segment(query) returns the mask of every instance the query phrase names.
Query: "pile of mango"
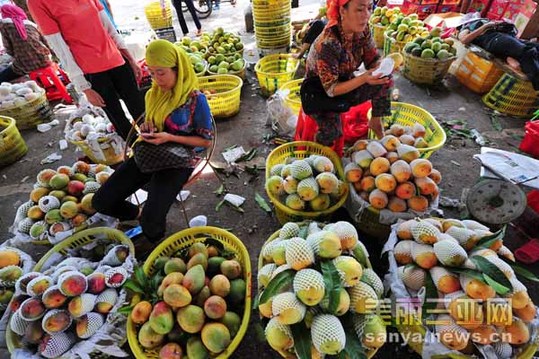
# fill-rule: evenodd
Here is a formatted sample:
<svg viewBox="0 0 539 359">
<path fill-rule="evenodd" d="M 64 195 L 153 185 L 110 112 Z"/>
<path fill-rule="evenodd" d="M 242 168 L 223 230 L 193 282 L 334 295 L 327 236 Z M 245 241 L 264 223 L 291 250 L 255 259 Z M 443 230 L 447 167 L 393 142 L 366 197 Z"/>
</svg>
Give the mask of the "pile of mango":
<svg viewBox="0 0 539 359">
<path fill-rule="evenodd" d="M 399 7 L 395 7 L 390 9 L 385 6 L 381 7 L 376 7 L 373 12 L 370 18 L 369 22 L 373 25 L 378 24 L 383 26 L 387 26 L 391 23 L 396 23 L 399 18 L 403 18 L 405 15 L 401 11 Z"/>
<path fill-rule="evenodd" d="M 34 187 L 29 196 L 29 201 L 22 204 L 17 210 L 16 225 L 18 232 L 29 236 L 35 240 L 49 239 L 58 233 L 74 229 L 78 231 L 87 227 L 86 220 L 96 212 L 92 205 L 92 199 L 94 194 L 109 177 L 113 171 L 110 167 L 102 164 L 92 165 L 82 161 L 77 161 L 71 166 L 61 166 L 56 169 L 44 169 L 38 173 Z"/>
<path fill-rule="evenodd" d="M 392 251 L 397 264 L 390 269 L 406 288 L 411 298 L 418 298 L 417 292 L 424 287 L 426 303 L 431 302 L 431 307 L 427 304 L 423 306 L 423 316 L 418 316 L 408 312 L 404 315 L 426 318 L 429 310 L 438 310 L 433 320 L 434 328 L 442 344 L 449 348 L 469 355 L 478 353 L 477 347 L 492 346 L 497 358 L 512 358 L 524 351 L 534 353 L 537 346 L 525 347 L 531 338 L 532 328 L 530 324 L 537 317 L 537 309 L 528 292 L 527 287 L 516 277 L 531 279 L 535 276 L 530 273 L 524 276 L 522 271 L 517 269 L 513 253 L 503 243 L 503 230 L 494 233 L 486 226 L 473 220 L 427 218 L 421 220 L 417 219 L 400 222 L 394 229 L 397 241 Z"/>
<path fill-rule="evenodd" d="M 207 50 L 207 46 L 203 45 L 200 41 L 193 40 L 187 36 L 180 39 L 182 40 L 174 44 L 178 46 L 183 49 L 187 53 L 189 57 L 194 70 L 197 75 L 203 75 L 206 70 L 206 63 L 205 58 Z"/>
<path fill-rule="evenodd" d="M 172 257 L 159 257 L 154 263 L 155 272 L 150 279 L 140 269 L 136 269 L 134 279 L 125 285 L 139 295 L 141 300 L 133 306 L 129 319 L 137 328 L 138 346 L 147 353 L 151 352 L 162 358 L 173 358 L 186 356 L 190 358 L 208 358 L 224 351 L 238 333 L 242 320 L 246 290 L 245 274 L 242 266 L 233 253 L 215 245 L 207 245 L 202 242 L 198 242 Z"/>
<path fill-rule="evenodd" d="M 24 264 L 25 260 L 30 261 L 29 265 L 33 267 L 33 263 L 28 256 L 28 255 L 18 249 L 9 247 L 3 247 L 0 251 L 0 314 L 3 313 L 14 294 L 14 286 L 16 282 L 25 272 L 30 270 L 32 268 Z"/>
<path fill-rule="evenodd" d="M 226 56 L 233 55 L 237 52 L 242 52 L 244 45 L 241 41 L 241 38 L 237 35 L 233 33 L 229 32 L 225 32 L 222 27 L 217 27 L 212 33 L 204 32 L 202 33 L 200 41 L 202 45 L 207 46 L 208 50 L 206 56 L 207 58 L 211 55 L 222 54 Z"/>
<path fill-rule="evenodd" d="M 357 347 L 361 347 L 368 353 L 375 351 L 385 343 L 386 323 L 376 311 L 384 292 L 382 281 L 370 267 L 369 256 L 354 226 L 348 222 L 341 221 L 336 223 L 326 224 L 314 222 L 298 224 L 294 222 L 285 223 L 275 238 L 265 243 L 260 254 L 263 264 L 258 273 L 259 295 L 257 301 L 257 307 L 263 319 L 266 339 L 271 347 L 280 353 L 282 357 L 315 358 L 322 358 L 326 355 L 337 355 L 346 353 L 349 357 L 360 357 Z"/>
<path fill-rule="evenodd" d="M 112 245 L 102 252 L 100 261 L 93 262 L 84 257 L 68 257 L 53 267 L 43 272 L 30 272 L 20 277 L 15 284 L 17 294 L 10 303 L 10 308 L 13 312 L 9 322 L 9 329 L 18 336 L 26 349 L 45 358 L 58 358 L 68 351 L 79 341 L 88 339 L 98 332 L 107 321 L 108 313 L 113 313 L 119 305 L 121 287 L 131 274 L 124 268 L 124 263 L 130 258 L 129 247 L 125 245 Z M 96 253 L 100 252 L 98 248 L 94 248 Z"/>
<path fill-rule="evenodd" d="M 406 53 L 423 58 L 435 58 L 443 60 L 456 56 L 457 51 L 455 47 L 453 47 L 454 42 L 451 38 L 442 39 L 440 38 L 441 28 L 433 28 L 428 35 L 417 37 L 405 45 L 403 49 Z"/>
<path fill-rule="evenodd" d="M 361 198 L 377 209 L 388 209 L 394 212 L 404 212 L 409 209 L 419 212 L 425 212 L 439 193 L 438 185 L 441 181 L 441 173 L 435 169 L 429 160 L 420 158 L 420 153 L 417 148 L 428 147 L 427 142 L 423 139 L 426 133 L 423 125 L 417 123 L 412 127 L 393 124 L 381 140 L 359 140 L 354 144 L 350 157 L 352 161 L 345 166 L 346 180 L 350 183 Z"/>
<path fill-rule="evenodd" d="M 393 20 L 387 27 L 386 32 L 387 36 L 392 39 L 399 42 L 408 42 L 419 36 L 427 36 L 429 33 L 428 29 L 425 27 L 423 21 L 419 20 L 417 14 L 410 14 L 406 16 L 400 14 L 395 17 L 393 14 Z"/>
</svg>

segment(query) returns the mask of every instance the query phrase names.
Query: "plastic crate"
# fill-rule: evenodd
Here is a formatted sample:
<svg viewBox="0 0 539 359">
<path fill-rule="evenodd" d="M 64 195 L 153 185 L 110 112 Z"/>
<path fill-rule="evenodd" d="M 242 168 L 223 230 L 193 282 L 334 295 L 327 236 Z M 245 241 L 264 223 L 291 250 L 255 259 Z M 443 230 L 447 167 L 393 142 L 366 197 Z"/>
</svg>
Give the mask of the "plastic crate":
<svg viewBox="0 0 539 359">
<path fill-rule="evenodd" d="M 334 151 L 327 147 L 314 142 L 302 141 L 297 141 L 284 144 L 274 149 L 268 156 L 266 160 L 266 180 L 270 177 L 271 168 L 277 164 L 285 163 L 287 158 L 292 157 L 299 159 L 303 159 L 312 155 L 321 155 L 330 159 L 334 165 L 336 175 L 340 180 L 345 181 L 344 171 L 340 157 Z M 339 200 L 327 209 L 323 211 L 303 211 L 293 210 L 280 201 L 278 197 L 266 190 L 266 192 L 270 200 L 274 205 L 277 218 L 281 225 L 287 222 L 296 222 L 306 220 L 310 220 L 325 221 L 330 219 L 332 214 L 344 204 L 348 195 L 348 188 L 346 187 L 344 194 Z"/>
<path fill-rule="evenodd" d="M 300 87 L 304 79 L 296 79 L 298 80 L 293 80 L 285 83 L 281 86 L 280 90 L 288 90 L 289 92 L 285 98 L 285 104 L 292 110 L 295 115 L 298 115 L 301 107 Z"/>
<path fill-rule="evenodd" d="M 446 75 L 452 63 L 456 59 L 456 55 L 443 60 L 439 59 L 431 59 L 418 57 L 404 51 L 402 52 L 404 59 L 403 74 L 406 78 L 415 83 L 433 85 L 441 82 Z"/>
<path fill-rule="evenodd" d="M 207 99 L 213 116 L 216 118 L 223 118 L 230 117 L 238 113 L 240 109 L 240 105 L 241 89 L 243 85 L 243 81 L 240 77 L 233 75 L 216 75 L 199 77 L 198 79 L 199 89 L 207 93 L 206 91 L 216 91 L 216 93 L 206 94 Z"/>
<path fill-rule="evenodd" d="M 492 62 L 480 57 L 472 52 L 470 50 L 463 59 L 455 74 L 460 83 L 476 93 L 483 94 L 489 91 L 493 87 L 503 74 L 503 70 L 500 69 Z"/>
<path fill-rule="evenodd" d="M 272 54 L 264 57 L 257 62 L 255 66 L 255 70 L 259 84 L 261 88 L 261 92 L 263 96 L 270 96 L 283 84 L 293 79 L 296 71 L 299 65 L 299 60 L 298 60 L 287 54 Z"/>
<path fill-rule="evenodd" d="M 405 103 L 397 102 L 392 102 L 391 105 L 392 116 L 383 117 L 383 123 L 386 128 L 394 124 L 399 124 L 405 126 L 413 126 L 413 124 L 418 123 L 422 124 L 426 129 L 425 139 L 429 146 L 425 148 L 418 148 L 421 158 L 428 158 L 436 151 L 443 147 L 446 141 L 446 133 L 440 125 L 429 112 L 417 106 Z M 374 139 L 376 138 L 375 134 L 369 130 L 369 138 Z M 368 117 L 371 118 L 371 112 L 369 111 Z"/>
<path fill-rule="evenodd" d="M 170 236 L 155 248 L 146 260 L 143 267 L 144 273 L 150 276 L 155 272 L 154 263 L 159 257 L 166 256 L 170 256 L 180 250 L 185 249 L 194 243 L 199 242 L 204 242 L 208 237 L 221 243 L 226 250 L 231 250 L 236 254 L 236 258 L 240 263 L 242 267 L 242 276 L 246 283 L 246 288 L 244 308 L 241 325 L 236 335 L 227 348 L 220 354 L 212 357 L 220 359 L 224 359 L 231 356 L 240 343 L 247 330 L 250 318 L 251 309 L 251 264 L 249 254 L 241 240 L 229 232 L 219 228 L 207 226 L 186 229 Z M 136 359 L 159 358 L 159 354 L 157 350 L 149 350 L 142 348 L 139 344 L 137 337 L 137 332 L 134 324 L 129 316 L 127 324 L 127 333 L 129 345 Z"/>
<path fill-rule="evenodd" d="M 509 74 L 505 73 L 491 90 L 487 94 L 483 96 L 482 100 L 485 105 L 492 109 L 508 115 L 519 117 L 528 118 L 532 117 L 533 113 L 539 108 L 539 91 L 534 90 L 531 82 L 518 79 Z"/>
<path fill-rule="evenodd" d="M 175 32 L 173 27 L 171 26 L 169 27 L 162 28 L 156 29 L 154 30 L 158 39 L 163 39 L 168 41 L 174 44 L 177 40 Z"/>
<path fill-rule="evenodd" d="M 22 157 L 28 152 L 28 148 L 24 140 L 17 129 L 16 122 L 13 118 L 2 116 L 0 116 L 0 167 L 6 166 L 16 161 Z"/>
<path fill-rule="evenodd" d="M 0 109 L 0 116 L 10 117 L 15 119 L 17 127 L 20 130 L 35 128 L 39 123 L 52 121 L 53 113 L 48 101 L 45 90 L 43 88 L 41 95 L 37 98 L 22 105 L 9 109 Z"/>
</svg>

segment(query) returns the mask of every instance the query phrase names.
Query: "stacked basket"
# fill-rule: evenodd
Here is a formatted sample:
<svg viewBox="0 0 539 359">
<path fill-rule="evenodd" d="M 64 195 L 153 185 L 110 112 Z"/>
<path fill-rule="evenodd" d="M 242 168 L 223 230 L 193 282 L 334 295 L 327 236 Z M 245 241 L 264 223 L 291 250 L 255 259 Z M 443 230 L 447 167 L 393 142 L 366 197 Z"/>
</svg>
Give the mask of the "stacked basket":
<svg viewBox="0 0 539 359">
<path fill-rule="evenodd" d="M 172 12 L 169 1 L 165 2 L 165 17 L 164 15 L 159 1 L 148 3 L 144 9 L 146 17 L 152 29 L 155 30 L 166 28 L 172 26 Z"/>
<path fill-rule="evenodd" d="M 288 91 L 284 99 L 287 107 L 290 108 L 295 115 L 298 115 L 301 107 L 300 89 L 303 79 L 298 79 L 290 81 L 283 84 L 280 88 L 281 91 Z"/>
<path fill-rule="evenodd" d="M 53 113 L 46 96 L 46 91 L 43 89 L 40 96 L 30 101 L 25 102 L 21 105 L 12 108 L 0 110 L 0 116 L 10 117 L 16 120 L 17 128 L 21 130 L 34 128 L 39 124 L 43 122 L 47 122 L 52 119 Z"/>
<path fill-rule="evenodd" d="M 14 119 L 8 117 L 0 116 L 0 168 L 16 161 L 20 158 L 25 155 L 28 149 L 18 130 Z"/>
<path fill-rule="evenodd" d="M 257 46 L 261 55 L 273 53 L 287 52 L 290 44 L 291 34 L 291 5 L 290 1 L 282 0 L 253 0 L 252 4 L 253 10 L 254 26 Z"/>
</svg>

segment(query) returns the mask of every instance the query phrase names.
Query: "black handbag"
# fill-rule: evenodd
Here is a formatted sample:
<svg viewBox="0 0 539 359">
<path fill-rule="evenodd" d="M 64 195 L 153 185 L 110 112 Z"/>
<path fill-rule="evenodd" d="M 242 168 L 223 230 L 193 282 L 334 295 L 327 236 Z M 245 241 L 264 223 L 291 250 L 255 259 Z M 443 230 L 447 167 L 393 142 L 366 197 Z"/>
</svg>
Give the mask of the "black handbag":
<svg viewBox="0 0 539 359">
<path fill-rule="evenodd" d="M 166 169 L 177 168 L 189 168 L 194 158 L 193 150 L 187 148 L 183 145 L 173 142 L 167 142 L 159 145 L 155 145 L 147 142 L 138 142 L 134 148 L 134 159 L 141 172 L 146 173 L 150 173 Z"/>
<path fill-rule="evenodd" d="M 318 76 L 314 76 L 304 79 L 300 88 L 300 94 L 303 112 L 309 115 L 322 112 L 334 112 L 338 113 L 347 112 L 352 105 L 351 97 L 352 93 L 332 97 L 328 96 Z"/>
</svg>

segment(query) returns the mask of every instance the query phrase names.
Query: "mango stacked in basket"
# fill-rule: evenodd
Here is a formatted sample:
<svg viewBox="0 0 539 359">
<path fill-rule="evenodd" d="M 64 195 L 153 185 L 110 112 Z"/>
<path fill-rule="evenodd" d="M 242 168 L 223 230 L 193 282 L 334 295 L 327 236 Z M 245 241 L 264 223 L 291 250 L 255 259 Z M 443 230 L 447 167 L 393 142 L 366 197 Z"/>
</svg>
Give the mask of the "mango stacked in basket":
<svg viewBox="0 0 539 359">
<path fill-rule="evenodd" d="M 390 8 L 384 7 L 376 7 L 373 12 L 370 18 L 369 22 L 374 25 L 377 24 L 384 26 L 386 26 L 392 23 L 397 21 L 399 17 L 404 17 L 404 14 L 402 14 L 399 7 Z"/>
<path fill-rule="evenodd" d="M 39 98 L 45 91 L 34 81 L 32 80 L 21 83 L 12 84 L 8 82 L 3 82 L 0 86 L 0 110 L 7 110 L 16 108 L 22 106 Z"/>
<path fill-rule="evenodd" d="M 92 199 L 94 194 L 113 172 L 111 168 L 103 164 L 91 165 L 82 161 L 77 161 L 71 166 L 61 166 L 56 169 L 44 169 L 38 173 L 34 187 L 29 196 L 29 201 L 22 204 L 17 211 L 17 218 L 20 219 L 17 224 L 17 228 L 20 233 L 27 234 L 33 239 L 44 239 L 48 236 L 54 237 L 56 233 L 73 229 L 77 230 L 84 229 L 87 218 L 96 212 L 92 205 Z"/>
<path fill-rule="evenodd" d="M 266 339 L 272 348 L 286 358 L 295 353 L 299 357 L 321 358 L 327 355 L 336 355 L 344 351 L 351 357 L 358 357 L 358 350 L 375 351 L 385 343 L 386 329 L 384 319 L 375 312 L 383 295 L 384 289 L 382 282 L 375 272 L 371 269 L 367 251 L 359 240 L 355 227 L 347 222 L 342 221 L 325 225 L 315 222 L 298 224 L 293 222 L 288 222 L 278 231 L 278 236 L 264 245 L 261 251 L 262 266 L 258 273 L 258 310 L 264 319 Z"/>
<path fill-rule="evenodd" d="M 86 140 L 87 137 L 94 139 L 106 136 L 115 133 L 115 128 L 108 118 L 105 118 L 101 116 L 89 114 L 85 114 L 84 116 L 75 118 L 71 120 L 66 128 L 65 135 L 66 140 L 71 141 L 81 141 Z"/>
<path fill-rule="evenodd" d="M 207 46 L 208 50 L 205 57 L 210 65 L 209 71 L 212 73 L 225 74 L 231 72 L 236 72 L 242 69 L 245 65 L 242 55 L 242 51 L 244 47 L 239 36 L 230 32 L 225 32 L 220 26 L 212 33 L 203 33 L 201 37 L 201 44 Z"/>
<path fill-rule="evenodd" d="M 153 265 L 158 271 L 148 278 L 140 268 L 135 271 L 135 277 L 127 287 L 142 296 L 142 300 L 133 307 L 130 316 L 133 323 L 139 326 L 137 336 L 140 346 L 147 350 L 158 350 L 160 358 L 182 357 L 182 353 L 190 358 L 204 358 L 221 353 L 228 347 L 238 332 L 242 321 L 246 288 L 246 283 L 242 276 L 242 266 L 234 257 L 234 253 L 220 249 L 213 245 L 206 246 L 202 241 L 193 244 L 176 257 L 159 257 Z"/>
<path fill-rule="evenodd" d="M 426 298 L 438 300 L 438 313 L 444 313 L 435 315 L 435 329 L 442 343 L 448 348 L 471 354 L 474 350 L 473 344 L 482 345 L 492 345 L 499 358 L 508 358 L 519 351 L 530 339 L 530 329 L 529 324 L 536 316 L 536 307 L 528 294 L 526 286 L 518 280 L 515 272 L 520 273 L 515 266 L 513 253 L 503 245 L 503 232 L 492 233 L 489 228 L 473 220 L 439 219 L 429 218 L 422 220 L 410 220 L 399 224 L 396 230 L 399 241 L 392 250 L 398 265 L 397 274 L 411 294 L 415 294 L 421 287 L 426 287 Z M 423 313 L 423 318 L 427 317 L 429 313 Z"/>
<path fill-rule="evenodd" d="M 119 304 L 119 290 L 130 274 L 122 265 L 129 255 L 129 248 L 124 245 L 114 245 L 104 253 L 101 261 L 94 262 L 82 257 L 68 257 L 54 267 L 42 273 L 32 272 L 23 275 L 16 283 L 17 296 L 13 298 L 10 307 L 13 312 L 9 324 L 11 331 L 19 336 L 24 347 L 46 358 L 58 358 L 80 341 L 90 338 L 106 323 L 108 314 L 114 311 L 113 308 Z"/>
<path fill-rule="evenodd" d="M 428 146 L 424 138 L 426 128 L 417 122 L 413 127 L 393 124 L 388 131 L 390 134 L 386 135 L 380 140 L 358 140 L 351 149 L 351 162 L 345 166 L 345 172 L 346 180 L 351 184 L 362 199 L 368 202 L 376 209 L 382 209 L 386 208 L 394 212 L 403 212 L 409 209 L 420 212 L 425 212 L 439 193 L 438 185 L 441 181 L 441 173 L 434 168 L 429 160 L 420 158 L 420 153 L 417 148 Z"/>
<path fill-rule="evenodd" d="M 391 21 L 387 27 L 386 31 L 386 35 L 391 39 L 395 41 L 402 42 L 408 42 L 419 36 L 427 36 L 429 33 L 428 29 L 425 27 L 423 21 L 419 20 L 417 14 L 410 14 L 406 16 L 402 14 L 394 14 L 390 17 Z"/>
<path fill-rule="evenodd" d="M 423 35 L 414 39 L 411 42 L 407 43 L 403 49 L 405 52 L 417 57 L 426 58 L 436 58 L 442 60 L 444 60 L 457 55 L 457 49 L 453 46 L 454 42 L 451 38 L 441 39 L 440 36 L 442 29 L 437 27 L 432 29 L 427 35 Z"/>
<path fill-rule="evenodd" d="M 21 257 L 18 250 L 10 248 L 0 249 L 0 313 L 2 313 L 14 294 L 14 283 L 24 274 Z"/>
<path fill-rule="evenodd" d="M 201 75 L 205 72 L 206 68 L 205 62 L 205 58 L 207 50 L 207 46 L 202 44 L 200 41 L 194 40 L 193 41 L 190 37 L 184 36 L 181 41 L 174 43 L 185 51 L 189 57 L 194 70 L 196 74 Z"/>
<path fill-rule="evenodd" d="M 278 197 L 280 201 L 290 208 L 299 211 L 323 211 L 339 201 L 346 193 L 346 184 L 337 177 L 334 165 L 330 159 L 324 156 L 318 155 L 311 155 L 303 159 L 297 159 L 293 157 L 286 158 L 286 163 L 274 165 L 270 170 L 270 176 L 266 180 L 266 191 Z"/>
</svg>

